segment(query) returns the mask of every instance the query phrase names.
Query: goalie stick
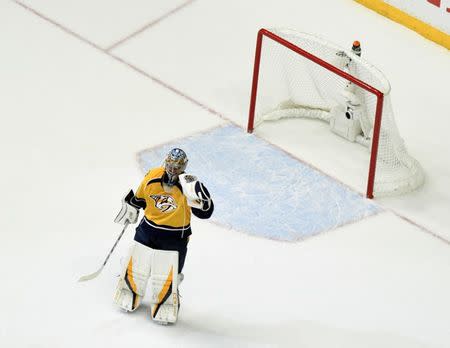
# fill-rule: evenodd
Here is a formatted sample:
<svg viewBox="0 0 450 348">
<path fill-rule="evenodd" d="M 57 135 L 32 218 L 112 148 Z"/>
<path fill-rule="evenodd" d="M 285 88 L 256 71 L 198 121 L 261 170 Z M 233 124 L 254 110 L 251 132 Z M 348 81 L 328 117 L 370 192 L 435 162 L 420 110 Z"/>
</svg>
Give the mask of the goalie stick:
<svg viewBox="0 0 450 348">
<path fill-rule="evenodd" d="M 103 264 L 97 271 L 91 274 L 86 275 L 79 278 L 78 282 L 81 282 L 91 280 L 95 278 L 101 273 L 107 262 L 113 251 L 122 237 L 127 228 L 130 223 L 131 222 L 127 221 L 126 222 L 121 233 L 110 251 Z"/>
</svg>

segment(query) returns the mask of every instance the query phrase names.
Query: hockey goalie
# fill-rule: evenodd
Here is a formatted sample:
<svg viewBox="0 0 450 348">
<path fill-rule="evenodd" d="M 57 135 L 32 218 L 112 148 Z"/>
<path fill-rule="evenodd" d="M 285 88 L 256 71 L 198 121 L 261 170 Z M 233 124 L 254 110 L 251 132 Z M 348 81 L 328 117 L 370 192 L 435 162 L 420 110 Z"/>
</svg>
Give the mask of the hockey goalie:
<svg viewBox="0 0 450 348">
<path fill-rule="evenodd" d="M 209 192 L 203 183 L 194 176 L 185 173 L 188 160 L 185 152 L 178 148 L 173 148 L 168 154 L 164 161 L 164 166 L 152 169 L 146 174 L 136 193 L 131 192 L 123 199 L 122 208 L 114 222 L 122 224 L 137 223 L 140 208 L 144 211 L 144 215 L 136 229 L 133 245 L 120 277 L 114 297 L 114 302 L 125 311 L 132 312 L 139 307 L 148 287 L 150 292 L 151 314 L 152 319 L 161 324 L 176 323 L 180 306 L 178 287 L 183 279 L 182 272 L 186 257 L 189 238 L 192 232 L 190 227 L 191 213 L 202 219 L 208 219 L 213 213 L 214 205 Z"/>
</svg>

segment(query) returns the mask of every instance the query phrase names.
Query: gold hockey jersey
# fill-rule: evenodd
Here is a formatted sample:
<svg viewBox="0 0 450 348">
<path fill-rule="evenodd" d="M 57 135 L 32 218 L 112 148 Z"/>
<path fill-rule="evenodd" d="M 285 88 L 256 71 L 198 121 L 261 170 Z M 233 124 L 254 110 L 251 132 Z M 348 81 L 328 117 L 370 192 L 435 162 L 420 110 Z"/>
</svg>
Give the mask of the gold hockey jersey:
<svg viewBox="0 0 450 348">
<path fill-rule="evenodd" d="M 183 194 L 181 186 L 179 184 L 171 186 L 163 185 L 164 168 L 160 167 L 149 170 L 140 185 L 135 195 L 135 202 L 144 207 L 144 214 L 147 222 L 157 229 L 166 230 L 184 230 L 190 227 L 191 210 L 187 203 L 187 199 Z"/>
</svg>

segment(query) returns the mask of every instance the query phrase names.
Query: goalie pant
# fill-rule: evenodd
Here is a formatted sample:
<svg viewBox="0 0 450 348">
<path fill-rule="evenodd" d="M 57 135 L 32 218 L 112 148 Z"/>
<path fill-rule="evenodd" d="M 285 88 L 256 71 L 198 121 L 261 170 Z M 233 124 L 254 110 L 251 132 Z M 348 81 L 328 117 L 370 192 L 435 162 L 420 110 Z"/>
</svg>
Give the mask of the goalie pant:
<svg viewBox="0 0 450 348">
<path fill-rule="evenodd" d="M 173 231 L 169 230 L 165 231 L 160 231 L 152 225 L 153 224 L 144 217 L 136 229 L 136 233 L 134 239 L 135 241 L 140 243 L 153 249 L 159 250 L 178 251 L 179 255 L 178 264 L 178 272 L 181 273 L 184 265 L 187 252 L 187 245 L 189 241 L 189 236 L 191 235 L 191 231 L 190 227 L 183 231 Z"/>
</svg>

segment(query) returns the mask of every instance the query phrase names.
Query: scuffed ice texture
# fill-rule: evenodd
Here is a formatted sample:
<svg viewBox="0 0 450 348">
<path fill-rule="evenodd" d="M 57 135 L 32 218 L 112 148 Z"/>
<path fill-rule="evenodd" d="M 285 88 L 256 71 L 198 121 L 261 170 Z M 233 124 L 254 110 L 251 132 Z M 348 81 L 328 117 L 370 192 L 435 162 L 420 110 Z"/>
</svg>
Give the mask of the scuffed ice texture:
<svg viewBox="0 0 450 348">
<path fill-rule="evenodd" d="M 212 219 L 216 222 L 227 227 L 261 237 L 286 241 L 295 241 L 365 218 L 381 211 L 380 207 L 324 174 L 297 160 L 255 136 L 249 135 L 236 126 L 224 126 L 205 133 L 189 137 L 141 152 L 138 157 L 144 172 L 155 166 L 159 166 L 166 153 L 173 147 L 179 147 L 185 150 L 190 160 L 186 172 L 196 175 L 207 186 L 213 197 L 215 204 L 215 210 Z"/>
</svg>

